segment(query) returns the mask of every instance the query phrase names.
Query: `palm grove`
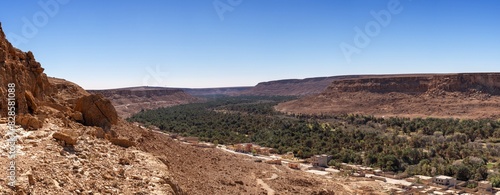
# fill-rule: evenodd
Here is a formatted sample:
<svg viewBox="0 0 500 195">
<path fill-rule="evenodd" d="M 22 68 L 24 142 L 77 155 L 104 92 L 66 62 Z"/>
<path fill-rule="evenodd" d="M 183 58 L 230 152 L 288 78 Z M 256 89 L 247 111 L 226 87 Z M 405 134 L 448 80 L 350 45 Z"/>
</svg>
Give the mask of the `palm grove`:
<svg viewBox="0 0 500 195">
<path fill-rule="evenodd" d="M 250 142 L 277 149 L 279 153 L 293 152 L 298 157 L 307 158 L 315 154 L 329 154 L 334 156 L 329 165 L 336 165 L 343 163 L 361 164 L 407 175 L 449 175 L 463 181 L 474 180 L 491 180 L 494 186 L 500 186 L 500 176 L 498 172 L 497 161 L 500 156 L 500 121 L 487 119 L 473 120 L 422 118 L 379 118 L 368 116 L 348 114 L 336 115 L 288 115 L 274 111 L 273 106 L 280 102 L 289 100 L 294 97 L 218 97 L 204 102 L 140 112 L 127 120 L 157 126 L 162 130 L 187 136 L 195 136 L 204 141 L 223 144 L 245 143 Z"/>
</svg>

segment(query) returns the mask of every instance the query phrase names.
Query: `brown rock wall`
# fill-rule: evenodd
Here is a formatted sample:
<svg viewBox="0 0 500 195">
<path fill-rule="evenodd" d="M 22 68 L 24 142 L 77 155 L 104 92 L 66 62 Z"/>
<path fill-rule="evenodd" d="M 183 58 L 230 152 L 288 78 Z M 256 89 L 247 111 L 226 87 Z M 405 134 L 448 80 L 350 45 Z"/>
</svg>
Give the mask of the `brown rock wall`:
<svg viewBox="0 0 500 195">
<path fill-rule="evenodd" d="M 376 93 L 389 93 L 394 92 L 418 95 L 428 92 L 430 90 L 441 90 L 447 92 L 467 92 L 471 90 L 474 90 L 494 95 L 500 95 L 500 73 L 464 73 L 465 74 L 419 75 L 413 76 L 409 75 L 397 76 L 398 75 L 390 76 L 372 77 L 355 79 L 335 80 L 324 92 L 325 94 L 343 92 L 360 92 L 362 91 Z"/>
<path fill-rule="evenodd" d="M 33 53 L 29 52 L 23 52 L 20 50 L 13 47 L 10 42 L 7 41 L 0 23 L 0 94 L 2 98 L 0 98 L 0 115 L 7 116 L 7 86 L 10 82 L 15 84 L 16 98 L 16 110 L 17 114 L 32 113 L 36 110 L 35 98 L 38 101 L 43 101 L 47 99 L 47 97 L 57 91 L 49 82 L 47 76 L 43 72 L 44 70 L 41 66 L 35 59 Z"/>
</svg>

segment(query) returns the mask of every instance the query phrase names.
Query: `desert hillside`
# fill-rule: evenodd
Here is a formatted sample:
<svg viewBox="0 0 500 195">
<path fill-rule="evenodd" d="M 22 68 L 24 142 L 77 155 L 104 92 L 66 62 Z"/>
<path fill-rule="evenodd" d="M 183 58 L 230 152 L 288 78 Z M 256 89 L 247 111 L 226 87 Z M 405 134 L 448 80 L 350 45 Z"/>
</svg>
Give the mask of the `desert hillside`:
<svg viewBox="0 0 500 195">
<path fill-rule="evenodd" d="M 481 118 L 495 118 L 500 116 L 500 111 L 496 107 L 500 106 L 500 73 L 465 73 L 461 74 L 382 75 L 362 76 L 358 78 L 335 80 L 320 94 L 280 104 L 275 108 L 281 112 L 310 114 L 331 113 L 337 114 L 344 113 L 356 113 L 379 116 L 436 117 Z"/>
<path fill-rule="evenodd" d="M 47 77 L 40 63 L 36 61 L 33 52 L 23 52 L 15 48 L 6 39 L 4 33 L 0 26 L 0 86 L 10 86 L 0 88 L 0 93 L 3 98 L 0 105 L 2 116 L 0 121 L 1 155 L 0 164 L 4 170 L 9 168 L 9 172 L 4 171 L 0 172 L 0 194 L 118 194 L 123 192 L 161 194 L 174 194 L 179 192 L 177 184 L 171 178 L 167 167 L 152 155 L 141 150 L 137 147 L 129 148 L 135 145 L 134 141 L 125 138 L 116 133 L 116 125 L 124 122 L 119 120 L 115 110 L 109 101 L 98 95 L 91 95 L 79 86 L 66 80 Z M 15 127 L 7 124 L 12 121 L 6 117 L 8 108 L 15 113 L 10 113 L 9 117 L 15 118 Z M 11 102 L 15 102 L 15 109 L 10 109 Z M 8 94 L 14 98 L 7 101 Z"/>
</svg>

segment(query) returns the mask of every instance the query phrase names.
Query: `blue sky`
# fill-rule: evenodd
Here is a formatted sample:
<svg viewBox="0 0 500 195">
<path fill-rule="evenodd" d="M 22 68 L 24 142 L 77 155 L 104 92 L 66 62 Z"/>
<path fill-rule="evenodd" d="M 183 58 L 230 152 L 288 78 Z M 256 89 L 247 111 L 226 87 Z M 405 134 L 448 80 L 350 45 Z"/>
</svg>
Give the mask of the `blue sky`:
<svg viewBox="0 0 500 195">
<path fill-rule="evenodd" d="M 9 40 L 24 51 L 32 50 L 48 75 L 73 81 L 88 89 L 100 89 L 147 85 L 152 86 L 195 87 L 253 86 L 259 82 L 280 79 L 357 74 L 476 72 L 500 72 L 500 1 L 494 0 L 348 0 L 147 0 L 18 0 L 20 1 L 0 1 L 0 20 Z M 361 39 L 356 27 L 367 39 Z M 379 20 L 371 12 L 381 15 Z M 380 13 L 389 13 L 390 19 L 384 15 Z"/>
</svg>

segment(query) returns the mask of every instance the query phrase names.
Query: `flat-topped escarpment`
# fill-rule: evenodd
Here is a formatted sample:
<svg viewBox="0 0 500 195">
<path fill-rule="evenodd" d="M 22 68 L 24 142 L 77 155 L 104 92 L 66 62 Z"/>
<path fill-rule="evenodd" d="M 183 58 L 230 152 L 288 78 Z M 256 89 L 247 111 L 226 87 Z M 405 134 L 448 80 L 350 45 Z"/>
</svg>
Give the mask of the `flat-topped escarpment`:
<svg viewBox="0 0 500 195">
<path fill-rule="evenodd" d="M 336 76 L 334 77 L 323 77 L 300 79 L 291 79 L 272 81 L 259 83 L 254 87 L 245 91 L 240 92 L 239 95 L 247 95 L 270 96 L 302 96 L 321 93 L 323 91 L 335 80 L 350 78 L 355 78 L 358 76 Z"/>
<path fill-rule="evenodd" d="M 335 114 L 355 113 L 380 116 L 428 117 L 488 118 L 500 117 L 500 110 L 496 109 L 500 106 L 500 73 L 460 73 L 458 74 L 424 74 L 402 75 L 365 75 L 352 78 L 338 79 L 333 81 L 322 93 L 315 95 L 279 104 L 276 109 L 280 111 L 289 113 L 318 114 L 326 113 Z"/>
<path fill-rule="evenodd" d="M 377 93 L 387 93 L 394 92 L 412 94 L 422 94 L 432 90 L 440 90 L 448 92 L 466 92 L 472 90 L 474 90 L 494 95 L 500 94 L 500 73 L 462 73 L 460 74 L 442 74 L 420 75 L 393 75 L 369 76 L 353 79 L 346 79 L 336 80 L 323 92 L 356 92 L 363 91 Z"/>
</svg>

